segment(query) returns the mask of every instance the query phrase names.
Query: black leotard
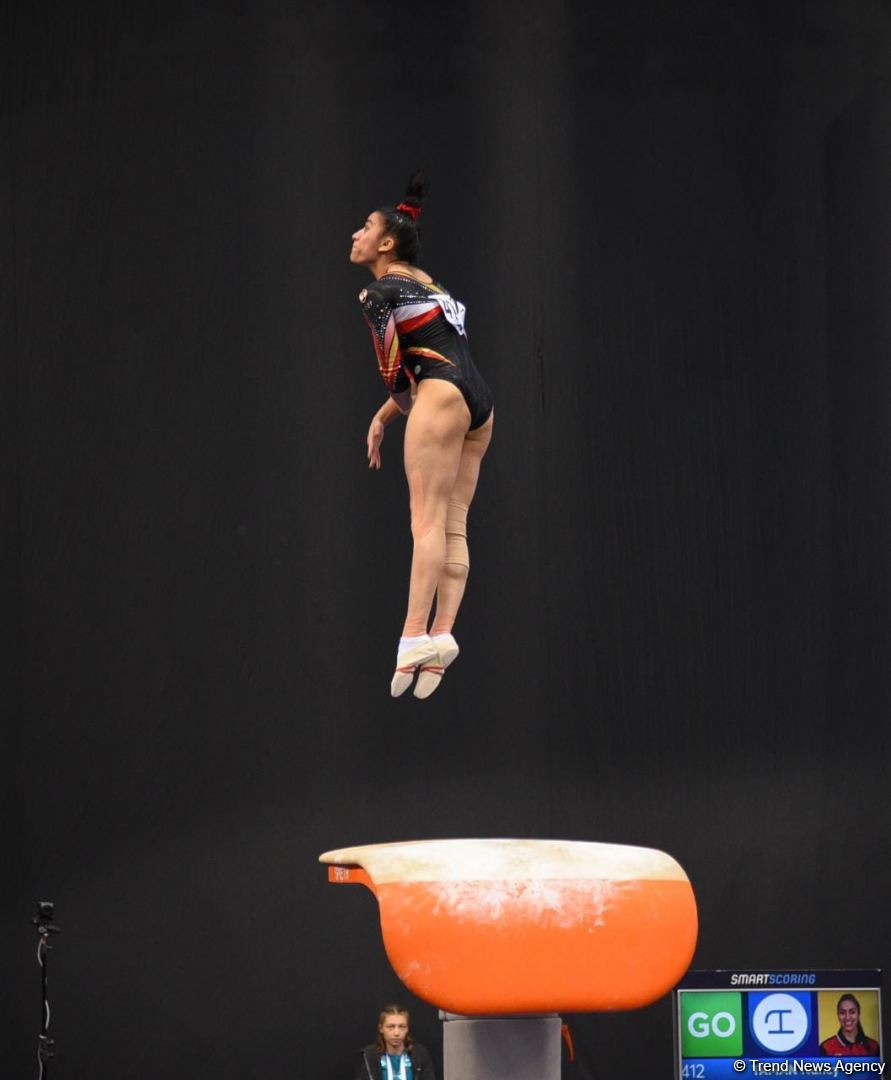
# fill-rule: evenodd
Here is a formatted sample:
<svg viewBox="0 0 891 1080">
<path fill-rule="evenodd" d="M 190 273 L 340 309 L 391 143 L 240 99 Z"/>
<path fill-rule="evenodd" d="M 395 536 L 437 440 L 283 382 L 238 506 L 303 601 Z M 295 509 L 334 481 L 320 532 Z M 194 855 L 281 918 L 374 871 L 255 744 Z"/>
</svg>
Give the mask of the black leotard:
<svg viewBox="0 0 891 1080">
<path fill-rule="evenodd" d="M 493 402 L 489 388 L 473 364 L 463 324 L 465 308 L 440 286 L 423 282 L 404 274 L 390 273 L 375 281 L 359 294 L 364 315 L 371 329 L 380 372 L 390 394 L 398 394 L 409 388 L 411 382 L 419 382 L 426 378 L 436 378 L 451 382 L 460 390 L 470 410 L 472 430 L 482 426 L 491 414 Z"/>
</svg>

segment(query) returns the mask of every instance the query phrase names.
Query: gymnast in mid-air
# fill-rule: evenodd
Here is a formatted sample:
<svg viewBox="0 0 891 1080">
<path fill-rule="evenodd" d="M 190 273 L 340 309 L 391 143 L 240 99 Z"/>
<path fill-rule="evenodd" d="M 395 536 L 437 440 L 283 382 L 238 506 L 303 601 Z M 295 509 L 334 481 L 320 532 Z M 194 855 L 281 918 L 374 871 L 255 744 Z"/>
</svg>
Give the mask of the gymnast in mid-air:
<svg viewBox="0 0 891 1080">
<path fill-rule="evenodd" d="M 466 533 L 467 516 L 477 485 L 481 462 L 489 445 L 493 426 L 493 404 L 490 390 L 472 362 L 464 326 L 465 308 L 416 264 L 420 248 L 418 220 L 427 186 L 423 173 L 414 174 L 400 203 L 374 210 L 352 237 L 351 263 L 368 268 L 375 280 L 358 295 L 372 335 L 379 369 L 389 395 L 372 419 L 367 434 L 368 467 L 379 470 L 385 428 L 398 417 L 405 414 L 404 463 L 409 490 L 413 549 L 407 610 L 391 685 L 391 695 L 399 697 L 415 681 L 414 696 L 424 699 L 434 692 L 460 649 L 451 632 L 468 582 L 469 560 Z M 430 619 L 435 597 L 436 607 L 431 626 Z"/>
</svg>

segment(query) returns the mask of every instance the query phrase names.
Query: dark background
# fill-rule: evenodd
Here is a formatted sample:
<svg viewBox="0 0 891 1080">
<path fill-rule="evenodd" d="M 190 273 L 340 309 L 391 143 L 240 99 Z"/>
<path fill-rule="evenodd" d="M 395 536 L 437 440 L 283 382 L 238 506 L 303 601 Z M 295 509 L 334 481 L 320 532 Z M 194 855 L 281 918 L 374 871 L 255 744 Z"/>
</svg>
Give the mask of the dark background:
<svg viewBox="0 0 891 1080">
<path fill-rule="evenodd" d="M 325 3 L 22 3 L 2 15 L 2 600 L 6 859 L 2 1075 L 35 1076 L 40 981 L 29 920 L 38 898 L 54 899 L 62 932 L 50 961 L 56 1077 L 350 1077 L 354 1048 L 372 1037 L 380 1003 L 404 994 L 384 957 L 370 893 L 329 887 L 316 855 L 343 844 L 454 836 L 554 837 L 659 846 L 677 857 L 693 879 L 701 914 L 697 967 L 888 966 L 888 737 L 891 269 L 891 11 L 887 2 L 641 2 Z M 383 395 L 356 296 L 367 278 L 347 262 L 350 234 L 373 207 L 396 199 L 416 163 L 431 172 L 422 263 L 468 304 L 473 352 L 497 395 L 497 430 L 472 515 L 473 577 L 458 629 L 464 655 L 431 701 L 390 700 L 388 686 L 403 611 L 410 543 L 398 429 L 387 434 L 381 475 L 365 469 L 364 431 Z M 581 1061 L 568 1076 L 670 1077 L 672 1048 L 669 999 L 639 1013 L 571 1018 Z M 412 999 L 416 1033 L 438 1053 L 436 1011 Z"/>
</svg>

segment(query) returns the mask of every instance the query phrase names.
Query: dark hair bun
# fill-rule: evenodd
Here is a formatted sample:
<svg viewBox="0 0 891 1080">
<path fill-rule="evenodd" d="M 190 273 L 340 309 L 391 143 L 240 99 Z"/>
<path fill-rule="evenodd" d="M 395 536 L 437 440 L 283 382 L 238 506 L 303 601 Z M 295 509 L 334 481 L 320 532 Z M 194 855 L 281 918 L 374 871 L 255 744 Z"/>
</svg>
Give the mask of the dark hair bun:
<svg viewBox="0 0 891 1080">
<path fill-rule="evenodd" d="M 423 170 L 418 169 L 414 172 L 410 178 L 406 187 L 406 194 L 399 206 L 408 206 L 415 207 L 417 212 L 411 215 L 415 220 L 428 190 L 428 183 L 426 175 Z"/>
<path fill-rule="evenodd" d="M 422 201 L 428 192 L 429 184 L 425 172 L 419 169 L 413 173 L 406 187 L 406 196 Z"/>
<path fill-rule="evenodd" d="M 396 205 L 382 208 L 378 211 L 384 219 L 384 233 L 393 236 L 396 241 L 395 251 L 397 258 L 416 264 L 420 248 L 420 233 L 418 221 L 423 201 L 428 189 L 426 174 L 421 170 L 415 170 L 408 183 L 405 196 Z"/>
</svg>

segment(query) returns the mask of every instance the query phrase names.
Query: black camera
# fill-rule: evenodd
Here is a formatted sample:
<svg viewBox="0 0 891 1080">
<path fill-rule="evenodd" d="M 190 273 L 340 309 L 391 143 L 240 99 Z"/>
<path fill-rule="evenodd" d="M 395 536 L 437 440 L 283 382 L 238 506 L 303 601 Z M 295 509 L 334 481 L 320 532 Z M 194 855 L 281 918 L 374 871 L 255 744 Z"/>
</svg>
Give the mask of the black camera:
<svg viewBox="0 0 891 1080">
<path fill-rule="evenodd" d="M 45 901 L 38 901 L 37 910 L 37 914 L 31 920 L 32 924 L 36 927 L 38 935 L 44 938 L 51 934 L 59 933 L 59 928 L 52 924 L 52 920 L 54 916 L 54 906 L 53 902 Z"/>
</svg>

